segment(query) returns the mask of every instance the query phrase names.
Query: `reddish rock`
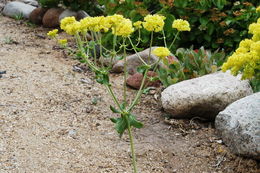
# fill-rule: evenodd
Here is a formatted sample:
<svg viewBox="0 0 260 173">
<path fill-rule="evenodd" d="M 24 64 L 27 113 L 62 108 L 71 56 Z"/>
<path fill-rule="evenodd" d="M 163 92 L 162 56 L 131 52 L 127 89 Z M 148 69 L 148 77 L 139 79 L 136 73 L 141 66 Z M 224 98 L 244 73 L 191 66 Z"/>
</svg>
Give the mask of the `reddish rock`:
<svg viewBox="0 0 260 173">
<path fill-rule="evenodd" d="M 60 8 L 52 8 L 48 10 L 43 17 L 43 18 L 42 22 L 44 27 L 50 28 L 54 28 L 59 26 L 60 22 L 59 24 L 59 17 L 60 15 L 64 10 Z"/>
<path fill-rule="evenodd" d="M 46 8 L 40 8 L 42 7 L 38 8 L 37 8 L 32 11 L 29 16 L 30 23 L 31 22 L 35 24 L 42 24 L 42 21 L 43 17 L 47 10 Z"/>
<path fill-rule="evenodd" d="M 140 88 L 143 77 L 143 74 L 139 73 L 135 73 L 135 74 L 129 77 L 126 82 L 128 86 L 132 87 L 133 88 L 138 89 Z M 149 81 L 149 80 L 150 79 L 146 79 L 145 83 L 145 87 L 159 87 L 160 85 L 160 81 L 158 80 L 153 81 Z M 148 78 L 151 77 L 156 77 L 157 75 L 158 74 L 152 71 L 149 71 L 147 75 L 148 75 Z"/>
</svg>

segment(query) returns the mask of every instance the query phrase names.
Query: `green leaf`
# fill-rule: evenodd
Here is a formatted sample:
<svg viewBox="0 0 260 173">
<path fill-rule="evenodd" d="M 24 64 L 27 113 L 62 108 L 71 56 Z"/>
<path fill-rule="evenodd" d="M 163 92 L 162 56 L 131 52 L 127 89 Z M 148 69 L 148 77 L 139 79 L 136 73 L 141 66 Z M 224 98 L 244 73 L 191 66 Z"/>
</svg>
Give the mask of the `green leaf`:
<svg viewBox="0 0 260 173">
<path fill-rule="evenodd" d="M 209 21 L 210 20 L 206 17 L 201 17 L 199 20 L 201 24 L 201 25 L 206 26 Z"/>
<path fill-rule="evenodd" d="M 121 104 L 120 105 L 121 109 L 123 109 L 123 111 L 126 107 L 126 103 L 124 102 Z"/>
<path fill-rule="evenodd" d="M 110 120 L 114 123 L 116 123 L 117 122 L 119 118 L 110 118 Z"/>
<path fill-rule="evenodd" d="M 212 35 L 212 34 L 214 31 L 215 27 L 213 23 L 208 23 L 207 26 L 208 30 L 207 28 L 208 32 L 208 34 L 211 35 Z"/>
<path fill-rule="evenodd" d="M 130 114 L 129 115 L 130 126 L 132 126 L 136 128 L 142 128 L 143 126 L 143 125 L 140 121 L 136 120 L 136 117 L 134 115 Z"/>
<path fill-rule="evenodd" d="M 178 7 L 184 8 L 185 7 L 188 5 L 188 0 L 175 0 L 174 3 L 175 6 Z"/>
<path fill-rule="evenodd" d="M 143 66 L 139 66 L 137 69 L 137 73 L 138 72 L 142 74 L 147 70 L 150 69 L 150 66 L 146 65 L 141 65 Z"/>
<path fill-rule="evenodd" d="M 116 130 L 120 135 L 121 138 L 124 132 L 127 128 L 127 123 L 126 119 L 121 117 L 122 118 L 118 118 L 116 122 L 115 128 Z"/>
<path fill-rule="evenodd" d="M 120 111 L 115 108 L 114 107 L 110 105 L 110 108 L 113 113 L 120 113 Z"/>
</svg>

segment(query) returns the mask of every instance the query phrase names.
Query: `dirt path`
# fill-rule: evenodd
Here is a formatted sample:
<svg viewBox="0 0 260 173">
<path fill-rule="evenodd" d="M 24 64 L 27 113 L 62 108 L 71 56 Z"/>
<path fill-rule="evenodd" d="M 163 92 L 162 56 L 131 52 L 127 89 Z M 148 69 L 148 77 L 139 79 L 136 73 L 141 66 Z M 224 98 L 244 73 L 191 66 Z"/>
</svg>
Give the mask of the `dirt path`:
<svg viewBox="0 0 260 173">
<path fill-rule="evenodd" d="M 45 35 L 48 30 L 39 27 L 35 28 L 27 26 L 25 22 L 15 20 L 0 16 L 0 71 L 7 71 L 0 80 L 0 173 L 7 173 L 77 173 L 107 173 L 131 173 L 130 151 L 126 135 L 120 140 L 108 118 L 115 116 L 109 111 L 110 98 L 103 88 L 94 82 L 92 74 L 88 71 L 82 73 L 74 72 L 72 66 L 78 62 L 64 57 L 61 50 L 53 50 L 55 42 L 47 39 Z M 139 172 L 146 173 L 160 172 L 167 173 L 235 173 L 242 172 L 251 173 L 259 171 L 259 166 L 255 161 L 241 158 L 231 154 L 224 145 L 218 143 L 219 139 L 210 124 L 194 121 L 174 120 L 171 125 L 164 123 L 163 113 L 153 95 L 146 95 L 136 111 L 139 120 L 145 122 L 145 128 L 134 131 L 137 152 Z M 121 86 L 121 75 L 114 75 L 113 80 L 119 89 Z M 130 95 L 135 91 L 129 90 Z M 88 82 L 83 83 L 82 79 Z"/>
</svg>

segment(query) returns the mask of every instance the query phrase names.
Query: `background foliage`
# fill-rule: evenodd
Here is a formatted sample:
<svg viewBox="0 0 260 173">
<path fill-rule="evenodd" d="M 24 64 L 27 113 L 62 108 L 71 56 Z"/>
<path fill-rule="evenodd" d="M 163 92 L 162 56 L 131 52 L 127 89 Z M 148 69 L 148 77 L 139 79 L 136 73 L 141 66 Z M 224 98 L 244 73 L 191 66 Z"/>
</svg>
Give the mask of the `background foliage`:
<svg viewBox="0 0 260 173">
<path fill-rule="evenodd" d="M 192 44 L 196 49 L 202 46 L 215 50 L 219 48 L 223 48 L 228 52 L 234 50 L 242 39 L 248 37 L 247 28 L 250 23 L 255 22 L 260 15 L 255 12 L 255 8 L 260 5 L 260 1 L 256 0 L 251 0 L 250 2 L 243 0 L 238 1 L 226 0 L 145 0 L 141 1 L 133 0 L 97 0 L 100 4 L 105 6 L 104 11 L 105 15 L 111 15 L 116 13 L 121 14 L 133 21 L 142 20 L 144 16 L 150 13 L 152 14 L 157 13 L 164 15 L 166 18 L 165 31 L 168 42 L 170 43 L 176 33 L 171 26 L 173 20 L 176 19 L 181 18 L 189 21 L 192 29 L 190 33 L 185 32 L 180 34 L 178 38 L 183 38 L 178 40 L 175 45 L 174 50 L 178 47 L 184 47 L 189 48 Z M 148 33 L 143 32 L 143 45 L 139 45 L 142 47 L 148 47 L 149 39 Z M 159 36 L 155 36 L 157 45 L 163 45 L 163 40 Z M 105 41 L 109 42 L 110 38 L 109 35 Z"/>
</svg>

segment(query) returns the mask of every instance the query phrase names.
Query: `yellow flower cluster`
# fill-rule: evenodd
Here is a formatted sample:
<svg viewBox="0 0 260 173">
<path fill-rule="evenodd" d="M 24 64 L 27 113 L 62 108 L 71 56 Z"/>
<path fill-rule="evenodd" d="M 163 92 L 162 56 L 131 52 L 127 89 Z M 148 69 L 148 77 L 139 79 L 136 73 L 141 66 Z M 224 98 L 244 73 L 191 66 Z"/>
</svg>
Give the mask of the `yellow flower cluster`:
<svg viewBox="0 0 260 173">
<path fill-rule="evenodd" d="M 78 21 L 76 21 L 75 17 L 67 17 L 63 19 L 62 19 L 60 27 L 67 33 L 70 35 L 74 35 L 77 33 L 86 33 L 87 31 L 100 32 L 106 32 L 110 30 L 111 29 L 113 34 L 120 36 L 127 37 L 134 31 L 131 20 L 125 18 L 121 15 L 112 15 L 114 16 L 110 16 L 104 17 L 105 16 L 91 17 L 87 17 Z"/>
<path fill-rule="evenodd" d="M 163 30 L 165 17 L 163 16 L 161 16 L 156 14 L 154 15 L 148 15 L 144 18 L 143 27 L 147 30 L 153 32 L 151 31 L 158 32 Z"/>
<path fill-rule="evenodd" d="M 172 26 L 172 28 L 175 28 L 179 31 L 190 31 L 191 29 L 188 21 L 181 19 L 176 19 L 178 20 L 174 20 Z"/>
<path fill-rule="evenodd" d="M 162 59 L 170 55 L 170 52 L 168 48 L 162 47 L 159 47 L 155 48 L 152 52 L 152 53 Z"/>
<path fill-rule="evenodd" d="M 67 39 L 61 39 L 57 41 L 59 42 L 58 43 L 62 46 L 66 46 L 67 44 Z"/>
<path fill-rule="evenodd" d="M 260 7 L 259 5 L 256 9 L 256 12 L 259 13 L 260 13 Z"/>
<path fill-rule="evenodd" d="M 140 21 L 136 21 L 138 22 L 133 23 L 133 26 L 138 29 L 141 29 L 142 27 L 142 22 Z"/>
<path fill-rule="evenodd" d="M 129 35 L 134 32 L 134 28 L 132 26 L 132 21 L 128 19 L 125 19 L 123 20 L 114 27 L 112 27 L 112 33 L 115 35 L 125 37 L 131 36 Z"/>
<path fill-rule="evenodd" d="M 52 38 L 56 37 L 58 32 L 58 29 L 55 29 L 50 31 L 46 34 Z"/>
<path fill-rule="evenodd" d="M 249 26 L 249 33 L 253 34 L 253 35 L 252 39 L 246 39 L 240 42 L 239 46 L 233 54 L 228 58 L 227 62 L 223 64 L 222 69 L 224 72 L 229 69 L 231 69 L 231 74 L 236 75 L 240 72 L 242 72 L 242 79 L 248 79 L 252 78 L 257 70 L 260 70 L 260 17 L 257 22 L 258 23 L 254 23 Z"/>
</svg>

